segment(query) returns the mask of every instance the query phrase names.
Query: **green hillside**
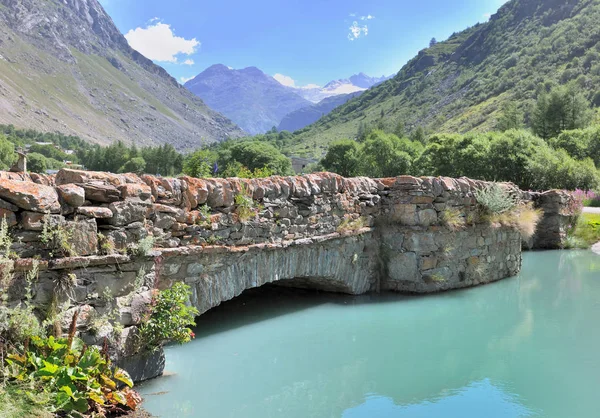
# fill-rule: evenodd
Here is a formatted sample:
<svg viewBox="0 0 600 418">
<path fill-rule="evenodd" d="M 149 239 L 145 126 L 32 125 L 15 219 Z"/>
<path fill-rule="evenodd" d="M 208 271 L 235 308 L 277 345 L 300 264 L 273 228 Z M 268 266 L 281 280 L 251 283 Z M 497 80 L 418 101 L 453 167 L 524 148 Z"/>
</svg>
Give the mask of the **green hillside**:
<svg viewBox="0 0 600 418">
<path fill-rule="evenodd" d="M 449 39 L 423 50 L 403 67 L 395 77 L 343 105 L 314 124 L 298 132 L 290 151 L 295 154 L 320 156 L 332 140 L 356 137 L 359 124 L 370 124 L 392 132 L 400 121 L 411 132 L 422 126 L 428 132 L 442 132 L 463 133 L 473 131 L 487 131 L 495 128 L 502 106 L 508 102 L 514 102 L 525 117 L 525 124 L 529 125 L 530 117 L 538 94 L 560 84 L 577 83 L 595 105 L 600 107 L 600 0 L 512 0 L 503 6 L 489 21 L 452 35 Z"/>
</svg>

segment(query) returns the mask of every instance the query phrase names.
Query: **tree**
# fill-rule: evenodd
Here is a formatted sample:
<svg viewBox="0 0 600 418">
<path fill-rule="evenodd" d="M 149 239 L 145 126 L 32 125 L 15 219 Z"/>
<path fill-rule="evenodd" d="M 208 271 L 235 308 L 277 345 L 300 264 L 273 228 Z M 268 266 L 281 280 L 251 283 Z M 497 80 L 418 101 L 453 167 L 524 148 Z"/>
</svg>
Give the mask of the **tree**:
<svg viewBox="0 0 600 418">
<path fill-rule="evenodd" d="M 145 169 L 146 165 L 146 161 L 141 157 L 134 157 L 128 161 L 120 168 L 119 172 L 124 173 L 143 173 Z"/>
<path fill-rule="evenodd" d="M 5 135 L 0 134 L 0 169 L 4 170 L 8 170 L 16 160 L 17 157 L 15 152 L 13 143 L 9 141 Z"/>
<path fill-rule="evenodd" d="M 359 173 L 360 164 L 359 145 L 354 141 L 345 139 L 343 140 L 334 141 L 330 146 L 325 157 L 321 161 L 323 168 L 327 170 L 341 175 L 345 177 L 350 177 L 357 176 Z"/>
<path fill-rule="evenodd" d="M 532 116 L 532 128 L 535 134 L 546 140 L 558 136 L 563 130 L 568 130 L 585 128 L 590 124 L 592 117 L 591 105 L 576 83 L 570 83 L 570 84 L 553 88 L 548 94 L 542 92 L 538 97 Z"/>
<path fill-rule="evenodd" d="M 401 119 L 397 124 L 395 128 L 393 133 L 399 138 L 404 138 L 406 134 L 404 122 Z"/>
<path fill-rule="evenodd" d="M 435 37 L 430 40 L 429 45 L 430 48 L 434 46 L 438 43 Z"/>
<path fill-rule="evenodd" d="M 47 160 L 45 156 L 39 153 L 28 153 L 27 156 L 27 169 L 32 172 L 39 173 L 45 173 L 48 168 Z"/>
<path fill-rule="evenodd" d="M 499 131 L 504 132 L 513 129 L 521 129 L 523 126 L 523 114 L 519 110 L 515 102 L 508 102 L 503 105 L 500 116 L 497 123 L 496 128 Z"/>
<path fill-rule="evenodd" d="M 190 176 L 199 178 L 206 177 L 210 177 L 212 173 L 212 168 L 217 156 L 211 151 L 204 149 L 200 149 L 189 155 L 185 159 L 183 165 L 183 173 Z"/>
<path fill-rule="evenodd" d="M 258 141 L 243 141 L 237 142 L 225 149 L 219 150 L 219 166 L 226 167 L 233 162 L 238 162 L 245 167 L 252 171 L 256 169 L 262 169 L 266 167 L 275 174 L 280 175 L 289 175 L 293 174 L 290 159 L 284 155 L 275 147 L 269 143 Z"/>
<path fill-rule="evenodd" d="M 419 126 L 413 133 L 411 137 L 411 140 L 415 142 L 420 142 L 421 144 L 425 144 L 426 140 L 426 136 L 425 131 L 423 127 Z"/>
<path fill-rule="evenodd" d="M 399 139 L 395 135 L 376 130 L 371 133 L 361 148 L 360 158 L 361 174 L 373 177 L 391 177 L 410 173 L 412 164 L 412 157 L 403 149 L 403 145 Z"/>
</svg>

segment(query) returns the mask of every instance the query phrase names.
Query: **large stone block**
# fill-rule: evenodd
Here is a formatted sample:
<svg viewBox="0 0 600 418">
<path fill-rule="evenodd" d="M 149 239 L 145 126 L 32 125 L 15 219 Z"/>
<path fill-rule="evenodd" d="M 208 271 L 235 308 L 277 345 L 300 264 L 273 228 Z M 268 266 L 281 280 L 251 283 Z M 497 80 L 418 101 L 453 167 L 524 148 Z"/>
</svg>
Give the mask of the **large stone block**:
<svg viewBox="0 0 600 418">
<path fill-rule="evenodd" d="M 72 231 L 71 244 L 78 256 L 98 254 L 98 238 L 96 220 L 94 219 L 86 219 L 68 222 L 68 227 Z"/>
<path fill-rule="evenodd" d="M 418 267 L 418 259 L 416 253 L 398 253 L 391 256 L 388 263 L 387 268 L 388 275 L 386 280 L 399 281 L 418 281 L 420 278 Z"/>
<path fill-rule="evenodd" d="M 79 207 L 84 205 L 85 201 L 85 190 L 81 187 L 74 184 L 63 184 L 65 185 L 60 185 L 56 188 L 62 200 L 68 205 L 74 207 Z"/>
<path fill-rule="evenodd" d="M 85 199 L 94 202 L 105 203 L 118 202 L 121 198 L 121 193 L 116 187 L 111 185 L 101 184 L 88 183 L 79 185 L 84 189 L 85 193 Z"/>
<path fill-rule="evenodd" d="M 60 204 L 58 200 L 58 195 L 54 187 L 42 185 L 31 182 L 9 180 L 0 178 L 0 197 L 12 203 L 22 209 L 35 212 L 48 213 L 60 213 Z"/>
<path fill-rule="evenodd" d="M 144 221 L 147 211 L 148 205 L 143 203 L 130 200 L 125 201 L 114 202 L 109 205 L 109 208 L 112 212 L 114 216 L 107 221 L 112 225 L 123 226 L 135 222 Z"/>
<path fill-rule="evenodd" d="M 396 222 L 400 224 L 409 226 L 413 226 L 418 224 L 417 211 L 417 206 L 414 204 L 396 204 L 393 209 L 392 219 Z"/>
</svg>

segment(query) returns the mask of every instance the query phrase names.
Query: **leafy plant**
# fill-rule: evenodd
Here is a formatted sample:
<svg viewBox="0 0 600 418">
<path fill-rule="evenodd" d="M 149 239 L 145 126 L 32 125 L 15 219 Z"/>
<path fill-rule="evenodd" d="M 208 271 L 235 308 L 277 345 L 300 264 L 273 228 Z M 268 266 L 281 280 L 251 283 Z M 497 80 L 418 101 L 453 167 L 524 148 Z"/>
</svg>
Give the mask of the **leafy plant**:
<svg viewBox="0 0 600 418">
<path fill-rule="evenodd" d="M 40 241 L 51 249 L 50 256 L 55 257 L 65 256 L 69 257 L 77 255 L 71 244 L 73 233 L 72 228 L 64 226 L 62 223 L 52 220 L 50 214 L 47 214 L 43 220 L 43 224 L 42 231 L 40 235 Z"/>
<path fill-rule="evenodd" d="M 198 208 L 199 212 L 201 216 L 197 218 L 196 223 L 196 224 L 204 227 L 207 228 L 211 225 L 210 221 L 211 217 L 211 209 L 206 203 Z"/>
<path fill-rule="evenodd" d="M 518 204 L 517 200 L 498 184 L 494 183 L 479 189 L 475 192 L 475 196 L 478 203 L 483 210 L 490 214 L 498 214 L 510 211 Z"/>
<path fill-rule="evenodd" d="M 188 327 L 196 325 L 194 319 L 199 313 L 197 309 L 187 305 L 187 303 L 191 295 L 190 287 L 184 283 L 177 281 L 171 288 L 160 291 L 155 289 L 153 295 L 151 304 L 149 314 L 140 327 L 140 338 L 147 349 L 153 350 L 167 342 L 172 341 L 180 344 L 188 342 L 194 337 L 194 332 Z"/>
<path fill-rule="evenodd" d="M 101 352 L 97 346 L 88 347 L 81 340 L 74 338 L 76 315 L 74 315 L 69 338 L 33 337 L 27 347 L 21 351 L 16 350 L 8 355 L 5 361 L 4 375 L 9 379 L 9 385 L 15 382 L 31 384 L 35 391 L 43 392 L 49 395 L 48 409 L 52 412 L 70 416 L 79 416 L 86 413 L 94 412 L 102 414 L 136 409 L 141 400 L 138 394 L 131 389 L 133 383 L 128 373 L 112 365 L 105 351 Z M 126 384 L 125 389 L 118 389 L 121 384 Z"/>
</svg>

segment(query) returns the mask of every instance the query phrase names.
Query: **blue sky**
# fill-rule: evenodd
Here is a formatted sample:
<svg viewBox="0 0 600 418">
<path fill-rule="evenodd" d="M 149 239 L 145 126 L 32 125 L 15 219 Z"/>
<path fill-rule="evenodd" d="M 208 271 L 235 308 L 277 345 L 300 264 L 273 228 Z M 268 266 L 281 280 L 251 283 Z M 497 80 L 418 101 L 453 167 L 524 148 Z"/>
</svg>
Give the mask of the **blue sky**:
<svg viewBox="0 0 600 418">
<path fill-rule="evenodd" d="M 486 21 L 506 0 L 308 0 L 171 0 L 99 0 L 133 47 L 163 67 L 180 81 L 194 76 L 213 64 L 220 63 L 235 68 L 255 66 L 271 75 L 279 74 L 289 78 L 286 83 L 302 86 L 310 84 L 322 85 L 334 79 L 344 78 L 361 71 L 373 76 L 394 74 L 434 37 L 442 41 L 452 34 L 476 23 Z"/>
</svg>

